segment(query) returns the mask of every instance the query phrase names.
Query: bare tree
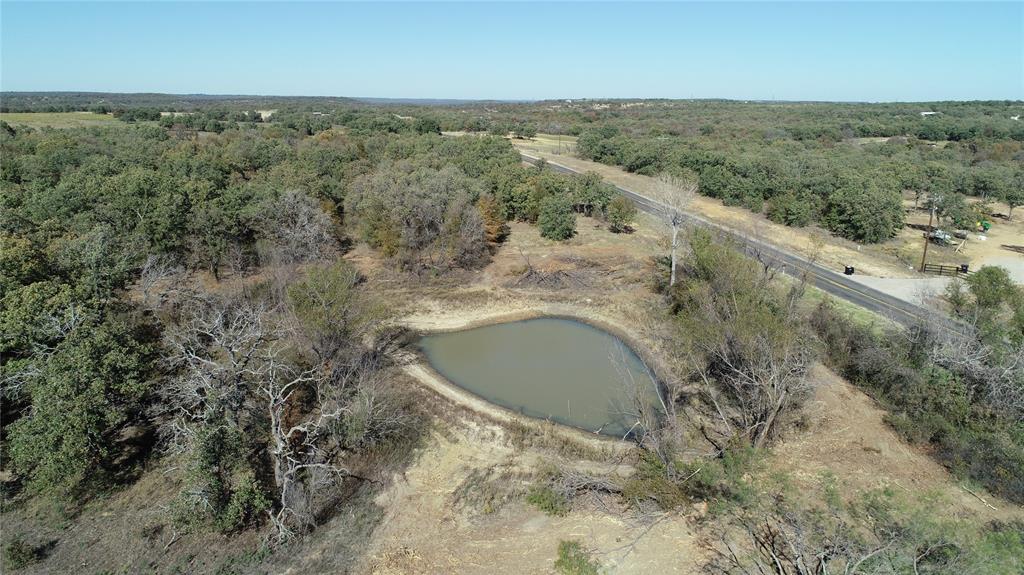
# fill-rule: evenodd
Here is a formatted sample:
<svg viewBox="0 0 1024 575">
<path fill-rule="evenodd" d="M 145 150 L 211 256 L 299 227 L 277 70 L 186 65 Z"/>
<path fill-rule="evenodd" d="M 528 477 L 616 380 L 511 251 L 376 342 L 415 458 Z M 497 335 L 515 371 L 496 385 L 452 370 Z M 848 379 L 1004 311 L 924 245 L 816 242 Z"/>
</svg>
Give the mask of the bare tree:
<svg viewBox="0 0 1024 575">
<path fill-rule="evenodd" d="M 920 320 L 918 324 L 904 332 L 911 346 L 924 354 L 928 361 L 948 370 L 965 381 L 973 389 L 979 392 L 992 407 L 1019 420 L 1024 420 L 1024 347 L 1008 344 L 999 349 L 982 339 L 977 317 L 961 315 L 961 322 L 954 324 L 934 313 Z"/>
<path fill-rule="evenodd" d="M 724 426 L 726 434 L 747 437 L 755 447 L 762 447 L 774 436 L 781 416 L 787 411 L 800 405 L 811 393 L 813 386 L 806 375 L 817 354 L 814 339 L 798 315 L 788 312 L 787 297 L 772 284 L 773 272 L 770 268 L 752 265 L 749 260 L 711 237 L 697 234 L 691 242 L 693 257 L 689 270 L 694 282 L 677 304 L 685 308 L 680 312 L 682 353 L 691 370 L 690 380 L 701 381 L 704 398 Z"/>
<path fill-rule="evenodd" d="M 624 391 L 623 396 L 626 400 L 617 408 L 624 419 L 634 421 L 622 439 L 631 438 L 640 446 L 654 452 L 665 461 L 668 457 L 661 434 L 665 423 L 673 415 L 663 395 L 656 378 L 648 366 L 644 363 L 642 375 L 638 375 L 635 369 L 631 369 L 627 358 L 628 350 L 623 343 L 617 342 L 609 353 L 609 358 L 618 375 Z"/>
<path fill-rule="evenodd" d="M 736 521 L 747 541 L 741 546 L 726 536 L 718 546 L 714 546 L 715 557 L 709 566 L 709 571 L 732 575 L 818 575 L 826 573 L 841 573 L 848 575 L 867 572 L 860 569 L 862 565 L 895 545 L 898 534 L 893 531 L 870 545 L 859 542 L 850 527 L 843 523 L 827 538 L 821 539 L 821 533 L 815 531 L 821 526 L 812 526 L 795 514 L 768 514 L 762 517 L 743 517 Z"/>
<path fill-rule="evenodd" d="M 987 390 L 987 399 L 991 405 L 998 406 L 1010 413 L 1019 421 L 1024 421 L 1024 347 L 1018 347 L 1002 357 L 1000 362 L 993 366 Z"/>
<path fill-rule="evenodd" d="M 793 338 L 788 341 L 773 341 L 767 333 L 751 336 L 733 332 L 719 339 L 697 339 L 697 349 L 705 358 L 697 363 L 697 373 L 705 383 L 706 395 L 731 434 L 737 432 L 749 438 L 754 448 L 764 447 L 775 435 L 780 416 L 803 402 L 811 393 L 813 386 L 807 377 L 808 370 L 815 357 L 811 342 L 804 338 Z"/>
<path fill-rule="evenodd" d="M 373 481 L 353 473 L 341 462 L 346 452 L 399 434 L 412 425 L 410 413 L 391 396 L 386 380 L 385 362 L 392 341 L 386 337 L 376 339 L 373 345 L 359 353 L 344 354 L 305 370 L 300 370 L 275 356 L 267 360 L 271 367 L 259 386 L 270 423 L 269 453 L 273 462 L 278 506 L 268 514 L 275 529 L 275 542 L 282 542 L 313 528 L 317 494 L 341 479 L 354 478 L 364 481 Z"/>
<path fill-rule="evenodd" d="M 886 511 L 851 516 L 839 509 L 793 510 L 776 504 L 777 509 L 761 512 L 740 511 L 734 514 L 730 525 L 718 529 L 717 537 L 710 540 L 711 561 L 705 566 L 705 571 L 727 575 L 823 575 L 827 574 L 864 575 L 902 573 L 953 573 L 965 567 L 963 550 L 953 539 L 940 535 L 931 535 L 909 527 Z"/>
<path fill-rule="evenodd" d="M 170 256 L 149 254 L 140 272 L 139 286 L 142 291 L 143 299 L 143 305 L 147 307 L 159 307 L 167 297 L 172 296 L 178 288 L 176 280 L 183 274 L 184 269 Z"/>
<path fill-rule="evenodd" d="M 165 431 L 171 447 L 176 450 L 186 450 L 195 432 L 195 426 L 211 421 L 224 419 L 229 425 L 240 427 L 245 411 L 251 409 L 252 391 L 274 366 L 266 361 L 268 354 L 277 352 L 273 345 L 281 339 L 281 332 L 268 321 L 265 307 L 251 302 L 225 300 L 209 297 L 195 297 L 183 304 L 186 308 L 179 323 L 167 331 L 165 341 L 168 367 L 177 374 L 162 389 L 164 407 L 169 409 L 171 417 Z"/>
<path fill-rule="evenodd" d="M 288 190 L 274 201 L 268 204 L 264 210 L 261 234 L 268 243 L 264 248 L 265 257 L 278 265 L 290 265 L 314 261 L 324 261 L 332 257 L 336 242 L 331 230 L 333 225 L 330 218 L 312 197 L 298 190 Z"/>
<path fill-rule="evenodd" d="M 284 331 L 271 320 L 265 307 L 245 300 L 236 301 L 207 299 L 194 302 L 192 313 L 168 338 L 172 361 L 178 368 L 178 376 L 165 388 L 165 398 L 176 414 L 168 428 L 170 445 L 180 450 L 189 450 L 202 426 L 226 426 L 240 432 L 260 427 L 260 421 L 268 421 L 269 437 L 264 445 L 272 463 L 277 504 L 269 513 L 277 541 L 282 541 L 312 525 L 311 494 L 314 482 L 344 475 L 346 469 L 332 462 L 338 442 L 331 439 L 344 412 L 345 384 L 327 377 L 319 366 L 302 370 L 285 360 L 287 349 Z"/>
<path fill-rule="evenodd" d="M 270 425 L 269 453 L 273 462 L 274 479 L 277 490 L 277 508 L 267 512 L 275 529 L 275 540 L 279 543 L 312 529 L 314 516 L 313 499 L 317 489 L 334 481 L 351 475 L 345 467 L 335 462 L 342 446 L 335 436 L 342 419 L 348 412 L 346 405 L 346 382 L 333 381 L 315 368 L 301 371 L 271 356 L 268 372 L 259 385 L 259 392 L 263 399 Z M 298 418 L 294 414 L 297 394 L 308 393 L 311 397 L 306 401 L 310 406 L 308 412 Z"/>
<path fill-rule="evenodd" d="M 301 297 L 292 306 L 293 315 L 282 317 L 262 303 L 243 299 L 199 297 L 187 302 L 178 327 L 168 330 L 169 367 L 176 373 L 163 391 L 168 422 L 164 430 L 170 449 L 192 451 L 205 430 L 224 429 L 244 437 L 250 462 L 266 461 L 272 470 L 273 505 L 267 510 L 277 543 L 312 529 L 317 502 L 325 487 L 346 477 L 355 477 L 343 462 L 351 450 L 397 434 L 412 424 L 404 405 L 392 398 L 385 378 L 387 361 L 394 348 L 395 334 L 376 335 L 376 312 L 355 289 L 359 279 L 344 265 L 311 271 L 313 277 L 299 285 Z M 211 508 L 205 488 L 190 494 L 195 505 Z M 305 355 L 303 343 L 310 343 L 314 353 Z M 284 319 L 296 320 L 290 327 Z"/>
<path fill-rule="evenodd" d="M 656 180 L 652 198 L 661 204 L 663 208 L 663 217 L 672 230 L 671 243 L 671 260 L 670 287 L 676 283 L 677 254 L 679 246 L 679 233 L 686 220 L 686 211 L 693 199 L 698 188 L 698 181 L 694 174 L 676 175 L 664 174 Z"/>
</svg>

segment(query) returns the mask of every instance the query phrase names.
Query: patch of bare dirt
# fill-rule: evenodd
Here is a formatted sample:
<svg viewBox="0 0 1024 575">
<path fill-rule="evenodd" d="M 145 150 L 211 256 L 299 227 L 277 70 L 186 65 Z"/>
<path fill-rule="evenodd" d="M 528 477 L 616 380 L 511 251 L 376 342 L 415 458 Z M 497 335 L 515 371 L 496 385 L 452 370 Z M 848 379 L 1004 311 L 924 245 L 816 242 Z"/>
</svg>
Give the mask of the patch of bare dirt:
<svg viewBox="0 0 1024 575">
<path fill-rule="evenodd" d="M 502 488 L 521 495 L 526 490 L 522 478 L 530 477 L 545 460 L 545 455 L 519 449 L 504 440 L 504 431 L 489 424 L 454 423 L 445 435 L 437 434 L 416 464 L 394 480 L 393 486 L 376 501 L 386 509 L 384 518 L 369 547 L 364 572 L 376 575 L 446 573 L 474 574 L 513 573 L 551 573 L 560 540 L 580 540 L 611 573 L 697 573 L 702 553 L 688 519 L 681 515 L 667 517 L 655 523 L 642 523 L 624 514 L 608 512 L 598 507 L 576 510 L 564 517 L 549 517 L 515 497 L 496 509 L 461 505 L 458 497 L 486 485 L 466 485 L 497 470 Z"/>
</svg>

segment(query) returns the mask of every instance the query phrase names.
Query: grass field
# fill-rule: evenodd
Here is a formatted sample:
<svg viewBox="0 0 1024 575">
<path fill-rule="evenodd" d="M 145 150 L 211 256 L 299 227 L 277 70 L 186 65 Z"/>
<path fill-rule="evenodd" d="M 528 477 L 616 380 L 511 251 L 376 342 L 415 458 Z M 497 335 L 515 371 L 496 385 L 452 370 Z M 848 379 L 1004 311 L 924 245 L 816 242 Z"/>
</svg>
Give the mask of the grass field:
<svg viewBox="0 0 1024 575">
<path fill-rule="evenodd" d="M 36 128 L 46 127 L 63 128 L 98 126 L 127 125 L 116 120 L 112 115 L 102 115 L 89 112 L 69 112 L 59 113 L 37 112 L 35 113 L 0 113 L 0 120 L 4 121 L 13 126 L 26 126 Z"/>
<path fill-rule="evenodd" d="M 533 146 L 540 150 L 557 155 L 575 155 L 576 143 L 577 138 L 575 136 L 546 134 L 539 133 L 529 141 L 529 145 Z"/>
</svg>

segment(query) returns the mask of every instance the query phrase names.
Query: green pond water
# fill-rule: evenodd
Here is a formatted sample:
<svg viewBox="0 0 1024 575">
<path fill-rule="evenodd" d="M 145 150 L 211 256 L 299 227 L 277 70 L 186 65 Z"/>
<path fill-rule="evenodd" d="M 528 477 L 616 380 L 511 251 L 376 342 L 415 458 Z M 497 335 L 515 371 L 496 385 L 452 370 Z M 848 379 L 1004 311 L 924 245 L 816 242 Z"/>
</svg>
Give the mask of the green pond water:
<svg viewBox="0 0 1024 575">
<path fill-rule="evenodd" d="M 661 410 L 657 384 L 634 352 L 614 335 L 579 321 L 557 318 L 543 318 L 493 325 L 456 332 L 424 336 L 419 343 L 432 368 L 453 383 L 497 405 L 537 418 L 548 419 L 587 430 L 622 437 L 637 423 L 637 399 L 654 411 Z"/>
</svg>

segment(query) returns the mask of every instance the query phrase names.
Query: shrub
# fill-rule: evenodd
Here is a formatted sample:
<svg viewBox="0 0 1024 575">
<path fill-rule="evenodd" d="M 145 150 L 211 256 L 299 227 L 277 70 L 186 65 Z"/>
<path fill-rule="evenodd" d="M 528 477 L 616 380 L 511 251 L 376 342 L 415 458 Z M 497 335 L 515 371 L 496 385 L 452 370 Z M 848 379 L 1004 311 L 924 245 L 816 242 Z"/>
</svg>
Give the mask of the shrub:
<svg viewBox="0 0 1024 575">
<path fill-rule="evenodd" d="M 1007 269 L 997 266 L 983 266 L 975 273 L 967 278 L 967 282 L 978 306 L 983 309 L 996 308 L 1006 302 L 1012 302 L 1014 298 L 1019 297 L 1020 289 L 1016 286 Z"/>
<path fill-rule="evenodd" d="M 690 498 L 710 501 L 718 507 L 725 507 L 732 503 L 748 503 L 755 499 L 754 487 L 749 475 L 759 461 L 759 452 L 748 445 L 739 442 L 730 446 L 716 459 L 702 459 L 680 466 L 679 473 L 682 477 L 687 478 L 682 487 Z"/>
<path fill-rule="evenodd" d="M 224 509 L 217 518 L 216 523 L 218 530 L 228 533 L 249 527 L 257 523 L 260 515 L 271 507 L 271 501 L 257 481 L 252 472 L 246 472 L 237 482 L 228 502 Z"/>
<path fill-rule="evenodd" d="M 569 198 L 563 195 L 554 195 L 543 198 L 540 203 L 540 212 L 537 220 L 540 231 L 542 237 L 555 240 L 565 240 L 571 238 L 575 233 L 575 217 L 572 204 Z"/>
<path fill-rule="evenodd" d="M 637 211 L 635 206 L 631 200 L 623 196 L 618 196 L 609 203 L 607 208 L 605 217 L 609 224 L 610 231 L 617 233 L 623 232 L 628 228 L 628 224 L 635 218 Z"/>
<path fill-rule="evenodd" d="M 196 437 L 186 478 L 186 487 L 171 506 L 172 520 L 184 529 L 201 529 L 210 527 L 224 533 L 231 533 L 255 524 L 263 511 L 270 508 L 271 502 L 256 478 L 256 474 L 244 459 L 243 454 L 247 447 L 241 433 L 224 425 L 210 425 L 199 430 Z"/>
<path fill-rule="evenodd" d="M 595 575 L 599 574 L 600 564 L 596 559 L 592 558 L 590 553 L 584 549 L 579 541 L 572 540 L 570 541 L 560 541 L 558 551 L 558 558 L 555 563 L 555 568 L 558 573 L 565 575 Z"/>
<path fill-rule="evenodd" d="M 19 536 L 15 536 L 4 548 L 4 565 L 11 569 L 20 569 L 39 561 L 43 558 L 43 551 L 41 547 L 31 545 Z"/>
<path fill-rule="evenodd" d="M 527 495 L 527 502 L 531 504 L 548 515 L 555 516 L 564 516 L 568 514 L 569 510 L 569 502 L 561 495 L 556 492 L 548 485 L 534 485 L 530 489 Z"/>
<path fill-rule="evenodd" d="M 812 221 L 813 211 L 813 207 L 809 198 L 802 198 L 792 194 L 786 194 L 771 200 L 767 214 L 772 221 L 795 227 L 803 227 L 807 225 Z"/>
<path fill-rule="evenodd" d="M 939 443 L 937 454 L 940 460 L 956 474 L 967 477 L 983 486 L 991 493 L 1017 503 L 1024 503 L 1024 424 L 1018 424 L 1016 431 L 1004 431 L 984 429 L 972 430 L 957 429 L 954 433 L 945 434 Z"/>
<path fill-rule="evenodd" d="M 675 472 L 674 465 L 665 464 L 655 453 L 644 451 L 634 473 L 624 485 L 622 495 L 627 503 L 635 507 L 639 507 L 645 502 L 653 502 L 660 508 L 666 510 L 674 509 L 687 503 L 689 499 L 683 485 L 675 480 L 681 475 Z"/>
</svg>

